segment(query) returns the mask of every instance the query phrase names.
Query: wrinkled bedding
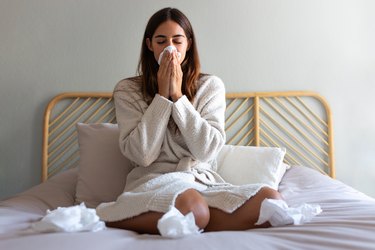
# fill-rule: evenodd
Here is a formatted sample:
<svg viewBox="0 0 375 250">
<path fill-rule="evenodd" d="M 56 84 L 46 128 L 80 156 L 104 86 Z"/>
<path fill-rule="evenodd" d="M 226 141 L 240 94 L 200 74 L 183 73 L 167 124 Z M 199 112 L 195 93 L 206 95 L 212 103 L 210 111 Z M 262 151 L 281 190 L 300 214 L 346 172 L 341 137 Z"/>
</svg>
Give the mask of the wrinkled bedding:
<svg viewBox="0 0 375 250">
<path fill-rule="evenodd" d="M 109 228 L 101 232 L 57 233 L 39 234 L 29 230 L 31 223 L 42 218 L 47 209 L 74 205 L 75 189 L 77 174 L 77 170 L 70 170 L 56 176 L 48 181 L 14 197 L 0 203 L 0 249 L 106 249 L 110 250 L 121 249 L 215 249 L 355 249 L 375 249 L 375 199 L 369 197 L 339 181 L 327 177 L 314 170 L 304 167 L 292 167 L 285 174 L 280 185 L 279 190 L 289 205 L 294 206 L 304 203 L 315 203 L 320 205 L 324 211 L 310 222 L 299 226 L 290 225 L 281 227 L 243 231 L 229 231 L 205 233 L 178 239 L 166 239 L 156 235 L 141 235 L 131 231 Z"/>
</svg>

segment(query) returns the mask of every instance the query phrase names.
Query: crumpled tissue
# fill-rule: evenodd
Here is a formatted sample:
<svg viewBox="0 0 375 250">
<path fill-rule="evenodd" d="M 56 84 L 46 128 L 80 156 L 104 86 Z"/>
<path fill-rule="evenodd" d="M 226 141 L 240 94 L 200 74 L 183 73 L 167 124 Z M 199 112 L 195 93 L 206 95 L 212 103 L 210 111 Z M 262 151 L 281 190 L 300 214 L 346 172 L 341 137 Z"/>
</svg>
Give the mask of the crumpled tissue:
<svg viewBox="0 0 375 250">
<path fill-rule="evenodd" d="M 157 227 L 160 233 L 163 237 L 174 238 L 180 238 L 189 235 L 194 234 L 198 234 L 202 232 L 195 223 L 195 218 L 193 213 L 191 212 L 184 216 L 179 210 L 172 206 L 169 211 L 162 216 L 157 223 Z"/>
<path fill-rule="evenodd" d="M 297 207 L 288 207 L 287 203 L 283 200 L 270 199 L 266 199 L 262 202 L 261 206 L 259 218 L 255 224 L 258 225 L 265 223 L 267 221 L 274 227 L 286 225 L 290 224 L 299 225 L 303 224 L 310 221 L 313 217 L 321 213 L 322 211 L 321 207 L 316 204 L 308 204 L 304 203 Z"/>
<path fill-rule="evenodd" d="M 41 232 L 73 232 L 90 231 L 94 232 L 102 230 L 106 228 L 105 223 L 99 219 L 96 213 L 95 209 L 87 208 L 83 202 L 79 205 L 68 207 L 59 207 L 53 211 L 47 210 L 47 214 L 39 221 L 32 224 L 31 228 L 36 231 Z"/>
<path fill-rule="evenodd" d="M 162 58 L 164 54 L 164 53 L 168 51 L 170 53 L 174 52 L 172 51 L 177 51 L 177 55 L 178 59 L 182 58 L 181 57 L 181 53 L 176 50 L 178 49 L 175 46 L 171 45 L 169 46 L 167 46 L 162 52 L 159 56 L 158 63 L 160 65 Z"/>
</svg>

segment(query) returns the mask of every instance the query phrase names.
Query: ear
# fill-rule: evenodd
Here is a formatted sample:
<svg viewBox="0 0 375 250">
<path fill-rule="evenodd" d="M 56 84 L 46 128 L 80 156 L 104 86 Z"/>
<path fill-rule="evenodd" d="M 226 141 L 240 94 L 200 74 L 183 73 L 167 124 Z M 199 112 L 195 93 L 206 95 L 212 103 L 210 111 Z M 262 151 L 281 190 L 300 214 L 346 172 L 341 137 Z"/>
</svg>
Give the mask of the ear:
<svg viewBox="0 0 375 250">
<path fill-rule="evenodd" d="M 153 51 L 152 44 L 149 38 L 146 38 L 146 44 L 149 50 L 152 51 Z"/>
</svg>

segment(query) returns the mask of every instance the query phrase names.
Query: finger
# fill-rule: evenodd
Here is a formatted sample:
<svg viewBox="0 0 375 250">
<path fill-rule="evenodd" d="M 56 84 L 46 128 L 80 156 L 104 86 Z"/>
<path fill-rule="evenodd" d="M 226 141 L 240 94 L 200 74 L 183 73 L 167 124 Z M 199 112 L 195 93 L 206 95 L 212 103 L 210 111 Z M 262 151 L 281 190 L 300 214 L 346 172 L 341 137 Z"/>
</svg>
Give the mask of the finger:
<svg viewBox="0 0 375 250">
<path fill-rule="evenodd" d="M 175 53 L 174 51 L 171 55 L 171 62 L 174 68 L 178 63 L 179 62 L 177 62 Z"/>
<path fill-rule="evenodd" d="M 169 64 L 169 68 L 170 72 L 169 72 L 171 76 L 174 76 L 175 74 L 175 65 L 173 60 L 171 60 Z"/>
<path fill-rule="evenodd" d="M 182 69 L 180 63 L 179 64 L 177 53 L 175 53 L 174 56 L 173 63 L 174 61 L 175 70 L 175 74 L 180 75 L 181 75 L 182 71 Z"/>
<path fill-rule="evenodd" d="M 170 59 L 170 53 L 168 52 L 164 52 L 162 57 L 162 61 L 164 62 L 168 62 Z"/>
<path fill-rule="evenodd" d="M 160 63 L 160 67 L 162 67 L 166 64 L 167 58 L 167 57 L 166 53 L 163 53 L 162 56 Z"/>
<path fill-rule="evenodd" d="M 175 50 L 175 54 L 176 62 L 180 65 L 181 64 L 180 57 L 178 56 L 180 53 L 176 51 Z"/>
<path fill-rule="evenodd" d="M 167 60 L 167 54 L 162 52 L 161 52 L 159 56 L 160 61 L 158 61 L 159 65 L 159 67 L 162 67 L 165 63 Z M 161 56 L 161 60 L 160 58 Z"/>
<path fill-rule="evenodd" d="M 167 55 L 170 53 L 165 53 L 165 54 L 162 59 L 161 63 L 159 67 L 159 70 L 162 72 L 160 73 L 166 74 L 168 72 L 169 68 L 170 59 L 170 55 Z"/>
<path fill-rule="evenodd" d="M 179 60 L 178 62 L 177 51 L 173 51 L 172 59 L 176 62 L 174 63 L 177 63 L 178 65 Z"/>
</svg>

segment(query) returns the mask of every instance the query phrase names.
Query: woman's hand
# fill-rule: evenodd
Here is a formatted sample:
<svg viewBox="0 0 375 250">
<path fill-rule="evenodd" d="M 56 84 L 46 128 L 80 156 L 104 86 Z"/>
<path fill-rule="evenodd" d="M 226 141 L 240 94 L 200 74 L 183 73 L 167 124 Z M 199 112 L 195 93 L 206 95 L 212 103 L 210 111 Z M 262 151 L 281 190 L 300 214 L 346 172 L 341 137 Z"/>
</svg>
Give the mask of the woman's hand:
<svg viewBox="0 0 375 250">
<path fill-rule="evenodd" d="M 162 57 L 162 58 L 157 75 L 158 89 L 158 94 L 162 96 L 168 99 L 169 99 L 170 95 L 170 91 L 171 73 L 172 55 L 169 53 L 165 53 Z"/>
<path fill-rule="evenodd" d="M 172 58 L 170 66 L 171 78 L 170 76 L 169 94 L 173 101 L 176 102 L 182 95 L 182 83 L 183 73 L 178 59 L 177 52 L 173 50 L 172 57 Z"/>
</svg>

